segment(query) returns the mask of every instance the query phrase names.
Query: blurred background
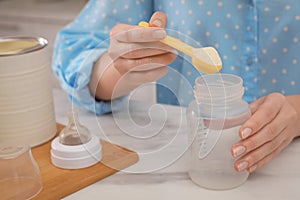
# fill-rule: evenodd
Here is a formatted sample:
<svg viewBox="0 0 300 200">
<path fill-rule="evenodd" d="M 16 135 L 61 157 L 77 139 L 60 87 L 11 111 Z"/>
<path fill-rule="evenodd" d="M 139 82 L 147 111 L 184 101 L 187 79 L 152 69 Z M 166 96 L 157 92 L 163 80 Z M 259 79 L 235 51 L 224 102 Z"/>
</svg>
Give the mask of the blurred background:
<svg viewBox="0 0 300 200">
<path fill-rule="evenodd" d="M 0 0 L 0 37 L 15 36 L 20 36 L 43 37 L 48 40 L 50 58 L 52 55 L 56 34 L 59 30 L 72 21 L 79 13 L 84 6 L 88 0 Z M 55 89 L 60 87 L 57 80 L 52 75 L 52 84 Z"/>
</svg>

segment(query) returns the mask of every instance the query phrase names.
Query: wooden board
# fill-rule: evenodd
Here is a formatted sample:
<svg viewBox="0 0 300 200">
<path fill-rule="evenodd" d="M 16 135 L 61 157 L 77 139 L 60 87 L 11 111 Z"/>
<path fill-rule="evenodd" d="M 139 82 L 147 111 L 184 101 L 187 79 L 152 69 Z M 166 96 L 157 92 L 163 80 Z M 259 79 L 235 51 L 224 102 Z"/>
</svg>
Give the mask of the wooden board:
<svg viewBox="0 0 300 200">
<path fill-rule="evenodd" d="M 102 140 L 101 141 L 103 153 L 103 157 L 101 162 L 97 164 L 87 168 L 74 170 L 67 170 L 58 168 L 51 164 L 50 153 L 50 149 L 51 141 L 40 146 L 32 148 L 32 153 L 38 164 L 41 172 L 43 187 L 42 191 L 33 199 L 53 200 L 60 199 L 77 191 L 106 177 L 137 162 L 138 160 L 138 155 L 134 152 L 119 146 L 110 143 Z M 58 134 L 64 127 L 63 125 L 57 124 Z"/>
</svg>

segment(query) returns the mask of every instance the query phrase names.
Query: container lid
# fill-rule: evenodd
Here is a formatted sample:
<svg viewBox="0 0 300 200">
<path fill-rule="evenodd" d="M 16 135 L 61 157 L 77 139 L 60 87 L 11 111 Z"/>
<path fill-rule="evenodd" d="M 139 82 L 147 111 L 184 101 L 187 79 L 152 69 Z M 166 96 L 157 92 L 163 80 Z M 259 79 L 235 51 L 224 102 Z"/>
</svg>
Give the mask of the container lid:
<svg viewBox="0 0 300 200">
<path fill-rule="evenodd" d="M 24 54 L 36 51 L 43 48 L 47 46 L 48 42 L 46 39 L 39 37 L 0 37 L 0 57 L 5 56 L 10 56 Z"/>
<path fill-rule="evenodd" d="M 65 169 L 79 169 L 91 166 L 101 161 L 102 157 L 102 146 L 98 137 L 92 134 L 91 140 L 88 143 L 72 146 L 61 144 L 59 141 L 59 137 L 57 137 L 52 141 L 50 155 L 51 153 L 51 161 L 54 166 Z"/>
</svg>

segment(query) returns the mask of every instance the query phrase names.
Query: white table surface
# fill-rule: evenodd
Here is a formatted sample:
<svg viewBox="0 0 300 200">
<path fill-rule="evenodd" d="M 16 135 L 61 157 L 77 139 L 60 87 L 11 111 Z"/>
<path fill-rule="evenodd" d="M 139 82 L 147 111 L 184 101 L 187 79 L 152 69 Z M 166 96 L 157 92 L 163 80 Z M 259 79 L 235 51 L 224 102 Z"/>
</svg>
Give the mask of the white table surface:
<svg viewBox="0 0 300 200">
<path fill-rule="evenodd" d="M 187 154 L 185 153 L 187 142 L 187 134 L 185 116 L 185 109 L 173 106 L 159 105 L 152 106 L 149 116 L 143 109 L 139 103 L 135 107 L 132 111 L 132 116 L 131 121 L 125 119 L 131 119 L 122 115 L 109 115 L 99 116 L 80 110 L 80 119 L 81 123 L 88 127 L 92 133 L 96 134 L 103 139 L 110 141 L 131 149 L 139 153 L 140 157 L 140 161 L 134 165 L 85 188 L 65 198 L 65 200 L 108 199 L 141 199 L 145 200 L 149 199 L 185 199 L 234 200 L 262 199 L 271 200 L 300 200 L 300 139 L 294 140 L 291 145 L 284 150 L 281 154 L 265 167 L 251 174 L 246 182 L 241 186 L 232 190 L 218 191 L 208 190 L 195 185 L 189 178 L 187 172 L 188 167 L 187 162 Z M 64 92 L 59 89 L 54 89 L 54 96 L 57 122 L 67 124 L 67 110 L 72 107 L 71 103 Z"/>
</svg>

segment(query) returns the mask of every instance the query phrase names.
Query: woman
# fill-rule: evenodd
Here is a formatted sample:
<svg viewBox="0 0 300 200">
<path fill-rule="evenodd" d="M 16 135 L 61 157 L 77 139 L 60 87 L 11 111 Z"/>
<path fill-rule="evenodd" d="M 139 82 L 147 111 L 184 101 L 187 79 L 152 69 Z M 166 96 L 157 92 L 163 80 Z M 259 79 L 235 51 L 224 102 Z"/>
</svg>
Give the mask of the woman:
<svg viewBox="0 0 300 200">
<path fill-rule="evenodd" d="M 111 111 L 111 103 L 120 101 L 126 94 L 143 83 L 157 81 L 157 102 L 185 106 L 193 99 L 192 86 L 195 79 L 199 74 L 185 57 L 177 56 L 177 52 L 158 42 L 166 36 L 166 30 L 171 34 L 181 38 L 195 46 L 214 46 L 220 54 L 223 62 L 222 73 L 229 73 L 241 76 L 244 80 L 245 92 L 244 98 L 249 102 L 252 113 L 252 117 L 242 125 L 239 133 L 242 140 L 232 146 L 232 153 L 234 157 L 243 156 L 235 162 L 235 167 L 237 171 L 247 170 L 251 172 L 263 166 L 282 151 L 292 140 L 300 135 L 300 84 L 298 78 L 300 74 L 300 63 L 297 59 L 300 53 L 300 43 L 298 34 L 300 30 L 300 10 L 295 6 L 300 4 L 297 0 L 277 1 L 215 1 L 205 0 L 193 1 L 131 0 L 119 1 L 111 0 L 104 1 L 90 0 L 76 20 L 69 25 L 58 34 L 53 62 L 54 69 L 61 82 L 64 89 L 69 93 L 76 104 L 94 112 L 101 114 Z M 151 28 L 142 28 L 137 26 L 138 21 L 149 21 Z"/>
</svg>

